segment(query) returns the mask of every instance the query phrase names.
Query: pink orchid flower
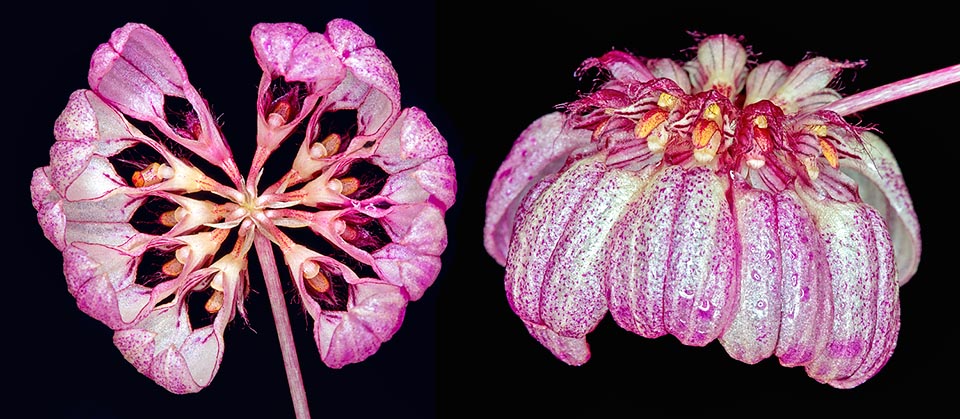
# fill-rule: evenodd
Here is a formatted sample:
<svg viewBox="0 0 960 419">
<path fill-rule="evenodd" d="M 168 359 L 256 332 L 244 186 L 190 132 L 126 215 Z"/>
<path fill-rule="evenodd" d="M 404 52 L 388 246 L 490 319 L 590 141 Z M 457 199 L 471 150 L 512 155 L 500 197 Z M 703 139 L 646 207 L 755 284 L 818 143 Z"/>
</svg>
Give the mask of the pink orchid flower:
<svg viewBox="0 0 960 419">
<path fill-rule="evenodd" d="M 293 23 L 257 24 L 250 35 L 263 74 L 258 91 L 256 153 L 247 176 L 243 177 L 209 107 L 190 82 L 181 61 L 161 35 L 144 25 L 131 23 L 118 29 L 93 53 L 88 77 L 90 88 L 74 92 L 55 124 L 49 166 L 35 169 L 31 185 L 32 201 L 45 236 L 63 253 L 66 282 L 80 309 L 115 330 L 114 344 L 136 369 L 173 393 L 192 393 L 212 384 L 225 351 L 224 329 L 238 315 L 245 317 L 244 300 L 249 291 L 249 250 L 256 248 L 277 324 L 297 416 L 309 416 L 271 242 L 280 248 L 303 309 L 313 318 L 313 330 L 320 358 L 333 369 L 368 358 L 399 329 L 408 302 L 420 299 L 439 274 L 441 254 L 448 243 L 443 214 L 453 205 L 456 191 L 455 170 L 444 139 L 421 109 L 401 108 L 398 78 L 388 58 L 360 28 L 347 20 L 332 20 L 322 34 Z M 306 134 L 287 173 L 269 187 L 259 187 L 264 164 L 283 141 Z M 346 129 L 329 121 L 333 113 L 351 118 Z M 297 242 L 290 231 L 308 231 L 313 240 Z"/>
<path fill-rule="evenodd" d="M 496 174 L 488 193 L 484 243 L 489 254 L 505 268 L 506 299 L 532 336 L 566 364 L 581 365 L 591 357 L 586 338 L 608 312 L 620 327 L 650 339 L 670 334 L 686 345 L 703 346 L 717 339 L 731 357 L 752 364 L 776 355 L 783 366 L 802 366 L 811 378 L 838 388 L 856 387 L 877 373 L 892 356 L 900 325 L 899 288 L 916 272 L 921 250 L 919 224 L 898 163 L 885 143 L 868 128 L 852 125 L 842 117 L 890 100 L 960 81 L 960 65 L 843 98 L 830 85 L 840 71 L 863 65 L 815 57 L 791 67 L 775 60 L 751 66 L 748 52 L 735 37 L 720 35 L 703 38 L 689 62 L 642 58 L 618 50 L 584 61 L 580 72 L 600 70 L 598 88 L 534 122 L 520 136 Z"/>
</svg>

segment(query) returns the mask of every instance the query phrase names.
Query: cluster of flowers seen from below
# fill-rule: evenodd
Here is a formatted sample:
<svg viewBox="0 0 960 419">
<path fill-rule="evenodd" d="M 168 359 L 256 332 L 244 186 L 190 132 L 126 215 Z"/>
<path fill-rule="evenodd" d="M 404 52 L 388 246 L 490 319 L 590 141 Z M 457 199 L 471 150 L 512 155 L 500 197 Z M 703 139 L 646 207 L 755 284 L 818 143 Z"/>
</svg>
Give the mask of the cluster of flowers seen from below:
<svg viewBox="0 0 960 419">
<path fill-rule="evenodd" d="M 190 82 L 180 59 L 160 35 L 146 25 L 130 23 L 118 29 L 93 53 L 88 76 L 90 88 L 74 92 L 55 124 L 49 166 L 35 169 L 31 183 L 32 201 L 45 236 L 62 252 L 67 286 L 81 310 L 114 330 L 114 344 L 136 369 L 173 393 L 191 393 L 210 385 L 223 357 L 225 326 L 239 314 L 245 318 L 244 300 L 249 291 L 248 254 L 258 234 L 279 247 L 304 310 L 312 317 L 316 346 L 324 363 L 335 368 L 366 359 L 399 329 L 408 302 L 419 299 L 437 277 L 447 239 L 443 214 L 454 202 L 456 187 L 454 167 L 444 139 L 421 109 L 401 109 L 398 79 L 391 63 L 369 35 L 347 20 L 332 20 L 322 34 L 291 23 L 257 24 L 250 35 L 262 72 L 257 99 L 257 149 L 247 177 L 242 176 L 209 106 Z M 304 135 L 288 172 L 263 190 L 258 184 L 264 163 L 285 139 Z"/>
<path fill-rule="evenodd" d="M 497 172 L 489 190 L 484 235 L 486 250 L 506 268 L 505 287 L 510 308 L 521 318 L 531 335 L 567 364 L 580 365 L 590 358 L 586 337 L 608 312 L 620 327 L 650 339 L 671 334 L 685 345 L 701 346 L 718 339 L 731 357 L 751 364 L 775 355 L 784 366 L 803 366 L 810 377 L 839 388 L 855 387 L 877 373 L 893 353 L 900 325 L 899 287 L 915 273 L 920 255 L 919 224 L 898 165 L 886 144 L 869 130 L 846 123 L 840 95 L 830 85 L 840 71 L 861 65 L 816 57 L 790 67 L 776 60 L 749 66 L 749 52 L 732 36 L 703 37 L 689 62 L 641 58 L 618 50 L 585 61 L 580 71 L 599 72 L 598 88 L 535 122 L 521 134 Z"/>
</svg>

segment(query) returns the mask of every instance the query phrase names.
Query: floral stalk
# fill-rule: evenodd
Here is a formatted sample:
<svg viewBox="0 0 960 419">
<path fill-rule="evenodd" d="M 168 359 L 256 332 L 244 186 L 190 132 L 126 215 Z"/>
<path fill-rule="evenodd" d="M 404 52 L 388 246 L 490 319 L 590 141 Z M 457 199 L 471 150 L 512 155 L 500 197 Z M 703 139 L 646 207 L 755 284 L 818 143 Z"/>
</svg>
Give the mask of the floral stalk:
<svg viewBox="0 0 960 419">
<path fill-rule="evenodd" d="M 284 366 L 294 406 L 295 414 L 298 419 L 306 419 L 310 418 L 308 402 L 299 366 L 299 362 L 282 288 L 270 241 L 263 235 L 257 234 L 254 241 L 261 267 L 276 326 L 281 349 Z"/>
<path fill-rule="evenodd" d="M 776 60 L 748 66 L 750 55 L 737 38 L 719 35 L 703 38 L 689 62 L 638 57 L 617 50 L 585 61 L 579 72 L 598 71 L 599 87 L 536 121 L 521 134 L 497 172 L 488 193 L 484 243 L 489 254 L 506 268 L 504 280 L 507 300 L 532 336 L 563 361 L 576 366 L 587 362 L 591 354 L 585 338 L 608 312 L 623 329 L 650 338 L 671 335 L 685 345 L 702 346 L 718 340 L 731 357 L 752 364 L 776 355 L 783 366 L 802 366 L 813 379 L 842 389 L 857 386 L 876 374 L 892 356 L 900 326 L 899 288 L 916 273 L 921 249 L 919 225 L 904 178 L 889 147 L 868 128 L 851 125 L 841 116 L 960 80 L 959 65 L 844 98 L 830 86 L 837 73 L 863 64 L 813 57 L 790 67 Z"/>
<path fill-rule="evenodd" d="M 960 64 L 899 81 L 842 98 L 825 106 L 824 110 L 835 112 L 842 116 L 848 115 L 868 109 L 881 104 L 958 82 L 960 82 Z"/>
</svg>

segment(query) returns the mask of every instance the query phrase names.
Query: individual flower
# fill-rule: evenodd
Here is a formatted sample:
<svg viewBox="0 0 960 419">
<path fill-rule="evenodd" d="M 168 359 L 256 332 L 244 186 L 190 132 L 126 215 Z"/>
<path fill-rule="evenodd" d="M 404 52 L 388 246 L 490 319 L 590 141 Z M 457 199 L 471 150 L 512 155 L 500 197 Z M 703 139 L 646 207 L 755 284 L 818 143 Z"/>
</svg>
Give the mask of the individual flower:
<svg viewBox="0 0 960 419">
<path fill-rule="evenodd" d="M 916 272 L 921 248 L 919 225 L 902 174 L 888 146 L 868 128 L 847 123 L 842 117 L 870 106 L 960 79 L 960 65 L 843 99 L 830 85 L 840 71 L 863 65 L 814 57 L 790 67 L 776 60 L 754 65 L 739 39 L 724 35 L 703 37 L 689 62 L 643 58 L 616 50 L 584 61 L 579 73 L 598 72 L 599 84 L 593 91 L 532 123 L 518 138 L 496 174 L 488 193 L 484 243 L 489 254 L 505 267 L 506 300 L 533 336 L 563 362 L 579 366 L 591 357 L 586 337 L 608 312 L 620 327 L 650 339 L 670 334 L 686 345 L 703 346 L 718 339 L 731 357 L 751 364 L 775 355 L 784 366 L 802 366 L 813 379 L 842 389 L 859 385 L 882 369 L 894 350 L 900 325 L 899 288 Z"/>
<path fill-rule="evenodd" d="M 143 24 L 130 23 L 118 29 L 93 53 L 88 77 L 90 88 L 74 92 L 55 125 L 49 165 L 34 170 L 31 186 L 32 200 L 45 236 L 62 252 L 68 289 L 84 312 L 115 330 L 114 344 L 136 369 L 173 393 L 193 393 L 211 384 L 224 354 L 224 329 L 237 315 L 244 316 L 244 300 L 249 291 L 249 250 L 256 248 L 278 324 L 292 391 L 303 393 L 296 364 L 289 361 L 293 345 L 270 242 L 279 246 L 305 312 L 313 318 L 317 349 L 324 363 L 335 368 L 367 359 L 399 329 L 408 302 L 419 299 L 437 277 L 446 243 L 445 212 L 455 201 L 455 172 L 445 141 L 422 109 L 401 107 L 398 78 L 388 58 L 360 28 L 347 20 L 332 20 L 322 34 L 293 23 L 257 24 L 250 35 L 263 74 L 258 91 L 256 152 L 246 177 L 242 175 L 209 107 L 190 82 L 179 58 L 161 36 Z M 260 188 L 262 168 L 281 143 L 294 136 L 301 145 L 286 174 L 272 185 Z"/>
</svg>

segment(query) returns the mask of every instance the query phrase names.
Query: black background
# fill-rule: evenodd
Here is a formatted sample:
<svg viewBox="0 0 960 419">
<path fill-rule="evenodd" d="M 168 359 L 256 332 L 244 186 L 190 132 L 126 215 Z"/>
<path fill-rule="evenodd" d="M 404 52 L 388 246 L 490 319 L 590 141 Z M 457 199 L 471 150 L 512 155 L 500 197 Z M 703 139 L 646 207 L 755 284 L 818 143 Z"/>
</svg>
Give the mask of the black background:
<svg viewBox="0 0 960 419">
<path fill-rule="evenodd" d="M 458 417 L 473 413 L 570 417 L 622 412 L 630 415 L 727 413 L 759 416 L 787 412 L 818 414 L 951 407 L 950 390 L 955 385 L 956 275 L 953 270 L 956 211 L 946 200 L 956 195 L 957 105 L 960 88 L 952 86 L 861 112 L 864 122 L 876 123 L 899 160 L 923 226 L 924 252 L 918 275 L 901 290 L 902 327 L 896 352 L 881 373 L 854 390 L 837 390 L 812 380 L 800 369 L 781 368 L 773 358 L 751 366 L 728 358 L 717 342 L 702 348 L 685 347 L 669 336 L 651 341 L 621 330 L 607 317 L 589 337 L 594 358 L 582 367 L 565 366 L 529 336 L 507 305 L 502 286 L 503 269 L 482 249 L 484 201 L 492 176 L 514 140 L 529 123 L 590 84 L 576 81 L 572 73 L 583 59 L 617 48 L 652 57 L 688 58 L 682 51 L 695 44 L 688 32 L 742 34 L 761 60 L 778 59 L 792 65 L 810 53 L 837 59 L 866 59 L 867 67 L 843 76 L 844 93 L 852 93 L 960 62 L 948 15 L 915 2 L 893 9 L 846 9 L 827 4 L 777 2 L 778 6 L 715 1 L 711 9 L 678 4 L 582 2 L 571 8 L 544 4 L 461 5 L 414 2 L 401 5 L 366 1 L 297 3 L 273 1 L 241 6 L 205 6 L 198 2 L 82 5 L 64 9 L 31 1 L 22 12 L 7 12 L 5 73 L 5 115 L 8 179 L 7 251 L 4 302 L 7 383 L 14 387 L 7 409 L 36 417 L 292 417 L 292 411 L 266 292 L 253 263 L 250 328 L 235 322 L 226 332 L 227 349 L 218 375 L 208 389 L 192 395 L 174 396 L 136 372 L 111 345 L 111 330 L 80 312 L 65 287 L 59 254 L 37 227 L 27 187 L 33 168 L 47 164 L 53 124 L 73 90 L 85 88 L 90 53 L 128 20 L 149 24 L 166 38 L 183 61 L 192 82 L 212 106 L 244 172 L 255 140 L 255 99 L 260 73 L 247 37 L 257 22 L 295 21 L 321 33 L 327 21 L 339 17 L 350 19 L 375 38 L 399 72 L 403 105 L 423 108 L 447 139 L 458 173 L 458 201 L 447 215 L 449 241 L 440 278 L 421 300 L 410 304 L 401 330 L 369 360 L 334 371 L 320 363 L 305 316 L 295 305 L 290 308 L 313 417 Z"/>
</svg>

